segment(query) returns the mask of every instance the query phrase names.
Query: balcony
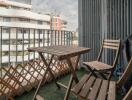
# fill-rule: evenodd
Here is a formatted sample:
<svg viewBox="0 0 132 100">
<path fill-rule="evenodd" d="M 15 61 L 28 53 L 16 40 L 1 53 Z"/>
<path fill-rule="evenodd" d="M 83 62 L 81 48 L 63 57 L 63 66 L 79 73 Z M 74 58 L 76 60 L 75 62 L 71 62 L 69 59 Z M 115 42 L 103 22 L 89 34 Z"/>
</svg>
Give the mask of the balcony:
<svg viewBox="0 0 132 100">
<path fill-rule="evenodd" d="M 84 73 L 90 73 L 82 64 L 82 62 L 87 61 L 95 60 L 99 52 L 101 46 L 100 45 L 105 38 L 112 39 L 120 39 L 123 41 L 132 34 L 131 25 L 132 27 L 132 19 L 131 21 L 132 11 L 131 9 L 132 5 L 132 0 L 124 0 L 124 2 L 120 2 L 120 0 L 114 1 L 115 0 L 108 1 L 110 0 L 79 0 L 79 34 L 78 38 L 74 36 L 74 32 L 64 30 L 64 31 L 51 30 L 47 29 L 41 29 L 29 28 L 27 33 L 18 33 L 19 28 L 15 27 L 5 26 L 9 31 L 5 33 L 3 31 L 4 27 L 0 26 L 0 56 L 1 76 L 1 80 L 4 82 L 0 84 L 1 89 L 0 94 L 9 97 L 13 97 L 17 100 L 31 100 L 35 92 L 37 86 L 42 78 L 46 68 L 40 57 L 37 53 L 31 53 L 29 52 L 25 54 L 27 52 L 27 48 L 34 47 L 57 46 L 55 45 L 76 46 L 88 47 L 92 49 L 89 53 L 82 56 L 79 65 L 80 69 L 77 70 L 77 75 L 80 80 Z M 46 82 L 43 83 L 41 88 L 39 94 L 47 100 L 63 100 L 65 93 L 65 89 L 58 90 L 53 82 L 53 78 L 48 74 L 46 77 Z M 69 81 L 71 71 L 69 67 L 65 61 L 58 61 L 58 59 L 54 59 L 51 65 L 52 72 L 56 76 L 55 79 L 67 85 Z M 124 63 L 123 56 L 121 52 L 116 67 L 116 68 L 113 74 L 112 80 L 116 80 L 120 77 L 124 70 L 126 65 Z M 110 64 L 113 60 L 114 53 L 110 51 L 104 51 L 101 60 L 106 63 Z M 76 96 L 71 93 L 68 100 L 76 100 Z M 46 61 L 51 61 L 48 59 L 52 56 L 49 54 L 44 54 Z M 117 100 L 121 100 L 123 97 L 123 95 L 118 94 L 116 98 Z M 127 42 L 131 40 L 131 38 L 128 38 Z M 74 57 L 73 59 L 73 66 L 74 64 Z M 2 42 L 6 40 L 6 43 Z M 126 43 L 125 41 L 121 43 Z M 121 47 L 121 51 L 122 50 L 123 47 Z M 90 87 L 90 92 L 92 89 Z M 21 29 L 24 30 L 24 28 Z M 121 92 L 123 91 L 118 91 Z"/>
</svg>

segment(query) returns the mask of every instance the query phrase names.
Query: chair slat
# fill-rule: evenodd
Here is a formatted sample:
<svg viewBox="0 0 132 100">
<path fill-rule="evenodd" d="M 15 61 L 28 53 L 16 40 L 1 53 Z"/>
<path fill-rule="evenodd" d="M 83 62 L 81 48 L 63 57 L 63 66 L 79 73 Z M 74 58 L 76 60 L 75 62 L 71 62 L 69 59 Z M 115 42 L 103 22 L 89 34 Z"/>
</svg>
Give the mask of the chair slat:
<svg viewBox="0 0 132 100">
<path fill-rule="evenodd" d="M 98 78 L 98 80 L 97 78 L 94 84 L 92 89 L 87 98 L 89 100 L 95 100 L 95 99 L 100 88 L 101 82 L 102 80 Z"/>
<path fill-rule="evenodd" d="M 85 74 L 81 80 L 80 79 L 79 83 L 77 83 L 73 89 L 73 92 L 77 94 L 78 94 L 79 90 L 80 91 L 84 84 L 87 80 L 89 78 L 90 74 L 89 75 Z"/>
<path fill-rule="evenodd" d="M 116 40 L 104 39 L 104 42 L 108 42 L 113 43 L 113 42 L 118 43 L 120 42 L 120 40 Z"/>
<path fill-rule="evenodd" d="M 110 43 L 104 42 L 103 45 L 108 46 L 118 47 L 119 45 L 119 43 Z"/>
<path fill-rule="evenodd" d="M 89 92 L 90 88 L 93 83 L 95 79 L 95 77 L 91 76 L 81 91 L 79 95 L 85 98 L 86 97 L 88 92 Z"/>
<path fill-rule="evenodd" d="M 107 92 L 108 86 L 108 82 L 109 84 L 108 80 L 103 80 L 99 93 L 97 100 L 106 100 Z"/>
<path fill-rule="evenodd" d="M 112 49 L 117 50 L 119 48 L 117 47 L 109 46 L 103 45 L 103 48 Z"/>
<path fill-rule="evenodd" d="M 114 81 L 110 81 L 108 93 L 108 99 L 106 100 L 115 100 L 116 98 L 115 99 L 116 95 L 115 97 L 116 93 L 116 83 Z"/>
</svg>

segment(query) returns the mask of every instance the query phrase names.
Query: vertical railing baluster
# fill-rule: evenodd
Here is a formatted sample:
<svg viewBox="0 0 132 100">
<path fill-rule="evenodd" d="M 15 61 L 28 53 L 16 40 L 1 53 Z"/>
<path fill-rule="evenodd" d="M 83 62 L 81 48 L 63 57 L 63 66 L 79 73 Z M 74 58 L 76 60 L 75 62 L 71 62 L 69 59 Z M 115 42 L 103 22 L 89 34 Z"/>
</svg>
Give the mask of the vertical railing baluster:
<svg viewBox="0 0 132 100">
<path fill-rule="evenodd" d="M 9 48 L 8 53 L 8 58 L 9 60 L 8 67 L 10 67 L 10 62 L 11 64 L 10 57 L 10 51 L 11 53 L 10 47 L 11 35 L 11 28 L 9 28 L 9 42 L 8 46 L 9 44 L 8 50 Z"/>
<path fill-rule="evenodd" d="M 2 26 L 1 26 L 0 39 L 0 77 L 2 77 L 2 56 L 3 58 L 2 53 Z"/>
<path fill-rule="evenodd" d="M 71 37 L 71 45 L 73 45 L 73 32 L 69 32 L 71 33 L 70 39 Z"/>
<path fill-rule="evenodd" d="M 18 34 L 18 28 L 14 28 L 16 29 L 16 44 L 15 42 L 16 46 L 16 61 L 15 65 L 16 65 L 18 61 L 17 61 L 18 49 L 18 36 L 19 32 Z"/>
<path fill-rule="evenodd" d="M 62 44 L 62 35 L 63 31 L 61 31 L 60 35 L 61 33 L 61 46 Z"/>
<path fill-rule="evenodd" d="M 39 31 L 38 36 L 38 47 L 40 47 L 41 43 L 40 35 L 41 31 L 39 28 L 38 33 Z"/>
<path fill-rule="evenodd" d="M 35 47 L 35 28 L 33 31 L 33 47 Z M 34 53 L 34 61 L 35 59 L 35 51 Z"/>
<path fill-rule="evenodd" d="M 23 30 L 22 35 L 22 63 L 24 66 L 24 40 L 25 42 L 24 37 L 25 32 L 24 34 L 24 28 L 21 30 Z"/>
<path fill-rule="evenodd" d="M 64 34 L 64 41 L 63 39 L 64 42 L 64 46 L 65 44 L 65 30 L 63 36 Z"/>
<path fill-rule="evenodd" d="M 45 30 L 41 31 L 43 32 L 43 48 L 45 45 Z"/>
<path fill-rule="evenodd" d="M 28 40 L 27 38 L 28 42 L 28 47 L 29 49 L 31 44 L 30 41 L 30 30 L 29 28 L 28 35 Z M 28 61 L 30 61 L 30 52 L 28 52 Z"/>
<path fill-rule="evenodd" d="M 54 33 L 55 35 L 55 46 L 56 44 L 56 29 Z"/>
<path fill-rule="evenodd" d="M 49 37 L 50 31 L 49 29 L 47 32 L 47 46 L 51 46 L 50 45 L 49 43 L 50 43 L 49 39 L 50 41 Z M 49 53 L 48 55 L 48 60 L 49 58 Z"/>
<path fill-rule="evenodd" d="M 51 35 L 50 35 L 51 37 L 50 41 L 51 39 L 51 45 L 53 45 L 53 35 L 54 31 L 52 29 L 51 31 Z"/>
<path fill-rule="evenodd" d="M 59 42 L 60 38 L 59 40 L 60 30 L 58 30 L 58 44 L 59 46 Z"/>
</svg>

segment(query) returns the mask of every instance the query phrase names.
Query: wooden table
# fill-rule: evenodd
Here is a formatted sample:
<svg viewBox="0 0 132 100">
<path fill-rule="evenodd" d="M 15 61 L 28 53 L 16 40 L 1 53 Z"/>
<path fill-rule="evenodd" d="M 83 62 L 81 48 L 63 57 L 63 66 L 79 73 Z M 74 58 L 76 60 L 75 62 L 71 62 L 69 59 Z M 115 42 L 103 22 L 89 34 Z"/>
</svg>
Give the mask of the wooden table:
<svg viewBox="0 0 132 100">
<path fill-rule="evenodd" d="M 68 87 L 64 86 L 64 85 L 59 83 L 55 80 L 55 83 L 58 88 L 60 88 L 60 85 L 65 87 L 66 88 L 67 88 L 66 94 L 65 95 L 64 100 L 68 100 L 68 98 L 70 91 L 73 81 L 75 81 L 75 83 L 78 83 L 78 79 L 75 71 L 77 69 L 79 60 L 80 59 L 80 55 L 86 53 L 91 49 L 87 48 L 79 47 L 71 46 L 48 46 L 44 47 L 40 47 L 32 48 L 28 48 L 28 51 L 31 52 L 38 52 L 46 67 L 46 69 L 42 79 L 39 84 L 36 91 L 34 96 L 33 99 L 34 100 L 35 100 L 37 94 L 42 83 L 46 76 L 47 72 L 49 72 L 52 76 L 55 79 L 55 77 L 52 72 L 50 68 L 50 65 L 54 57 L 57 57 L 59 61 L 60 60 L 66 60 L 71 70 L 71 77 L 69 82 Z M 44 59 L 43 53 L 46 53 L 51 54 L 51 58 L 49 62 L 50 63 L 47 63 L 45 57 Z M 77 57 L 76 62 L 75 60 L 75 64 L 72 64 L 72 60 L 70 59 L 73 57 Z"/>
</svg>

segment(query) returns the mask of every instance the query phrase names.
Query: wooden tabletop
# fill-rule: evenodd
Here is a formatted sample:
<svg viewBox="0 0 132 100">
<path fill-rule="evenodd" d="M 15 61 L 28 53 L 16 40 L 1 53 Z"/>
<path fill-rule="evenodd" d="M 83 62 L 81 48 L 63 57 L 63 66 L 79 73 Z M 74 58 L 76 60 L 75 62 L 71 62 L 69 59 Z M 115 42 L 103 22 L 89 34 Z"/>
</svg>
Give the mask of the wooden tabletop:
<svg viewBox="0 0 132 100">
<path fill-rule="evenodd" d="M 66 59 L 64 58 L 66 57 L 71 57 L 75 56 L 79 54 L 87 53 L 90 49 L 90 48 L 79 47 L 75 46 L 64 46 L 58 45 L 60 46 L 52 46 L 38 47 L 28 48 L 28 51 L 31 52 L 33 52 L 46 53 L 51 54 L 59 57 L 57 58 L 60 60 Z"/>
</svg>

